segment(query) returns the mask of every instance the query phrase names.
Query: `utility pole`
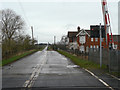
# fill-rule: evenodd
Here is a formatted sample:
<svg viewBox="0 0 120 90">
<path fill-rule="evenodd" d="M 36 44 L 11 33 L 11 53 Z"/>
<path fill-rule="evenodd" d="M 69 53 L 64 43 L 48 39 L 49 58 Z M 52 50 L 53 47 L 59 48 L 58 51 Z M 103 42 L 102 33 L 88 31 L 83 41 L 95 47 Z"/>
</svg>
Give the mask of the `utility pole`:
<svg viewBox="0 0 120 90">
<path fill-rule="evenodd" d="M 33 44 L 33 26 L 31 26 L 32 36 L 32 46 Z"/>
<path fill-rule="evenodd" d="M 32 34 L 32 41 L 33 39 L 33 26 L 31 26 Z"/>
<path fill-rule="evenodd" d="M 38 43 L 38 35 L 37 37 L 37 45 Z"/>
<path fill-rule="evenodd" d="M 56 47 L 55 45 L 56 41 L 56 36 L 54 36 L 54 51 Z"/>
<path fill-rule="evenodd" d="M 102 39 L 101 26 L 101 22 L 100 25 L 100 31 L 99 29 L 100 35 L 100 69 L 102 66 Z"/>
<path fill-rule="evenodd" d="M 56 36 L 54 36 L 54 46 L 56 42 Z"/>
</svg>

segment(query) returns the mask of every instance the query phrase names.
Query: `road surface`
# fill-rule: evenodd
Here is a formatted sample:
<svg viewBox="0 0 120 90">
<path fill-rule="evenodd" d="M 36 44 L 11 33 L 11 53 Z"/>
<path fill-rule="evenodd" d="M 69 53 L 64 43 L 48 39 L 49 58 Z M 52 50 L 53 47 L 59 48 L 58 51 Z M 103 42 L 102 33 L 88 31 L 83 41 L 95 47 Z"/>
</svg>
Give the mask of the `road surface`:
<svg viewBox="0 0 120 90">
<path fill-rule="evenodd" d="M 2 69 L 3 79 L 2 83 L 3 87 L 3 90 L 28 90 L 24 88 L 32 88 L 32 90 L 71 90 L 78 90 L 82 89 L 87 90 L 111 90 L 90 74 L 83 69 L 80 68 L 76 65 L 75 65 L 68 59 L 62 55 L 55 51 L 47 51 L 47 46 L 43 51 L 39 51 L 31 55 L 21 59 L 9 65 L 3 67 Z"/>
</svg>

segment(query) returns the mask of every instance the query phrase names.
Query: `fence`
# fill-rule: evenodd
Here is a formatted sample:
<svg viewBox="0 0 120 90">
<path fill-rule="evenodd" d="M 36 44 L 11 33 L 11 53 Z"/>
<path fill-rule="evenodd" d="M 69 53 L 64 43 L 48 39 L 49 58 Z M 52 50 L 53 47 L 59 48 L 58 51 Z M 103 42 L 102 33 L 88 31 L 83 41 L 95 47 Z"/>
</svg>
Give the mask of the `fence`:
<svg viewBox="0 0 120 90">
<path fill-rule="evenodd" d="M 110 69 L 109 67 L 110 71 L 119 71 L 120 73 L 120 51 L 116 50 L 111 50 L 110 52 L 110 56 L 109 61 L 110 59 L 110 65 L 109 63 L 110 67 Z"/>
<path fill-rule="evenodd" d="M 73 50 L 75 49 L 69 49 L 64 45 L 57 45 L 57 49 L 58 47 L 60 49 L 68 52 L 76 55 L 84 59 L 88 59 L 88 53 L 81 52 L 81 51 L 77 49 Z"/>
<path fill-rule="evenodd" d="M 117 71 L 118 72 L 119 71 L 120 73 L 120 67 L 119 62 L 120 64 L 120 51 L 119 50 L 115 50 L 111 49 L 112 50 L 102 49 L 102 64 L 107 65 L 109 67 L 109 71 Z M 89 50 L 88 60 L 95 61 L 93 62 L 100 63 L 100 53 L 99 49 L 89 49 Z"/>
<path fill-rule="evenodd" d="M 112 49 L 111 50 L 105 49 L 103 47 L 102 52 L 102 64 L 106 65 L 109 69 L 109 71 L 115 72 L 113 71 L 117 72 L 115 71 L 120 72 L 120 50 L 116 50 Z M 80 51 L 76 49 L 77 50 L 73 50 L 66 48 L 66 46 L 57 47 L 59 46 L 56 47 L 59 48 L 70 53 L 75 54 L 78 56 L 80 56 L 82 58 L 90 60 L 95 62 L 99 64 L 100 62 L 100 50 L 95 48 L 91 48 L 89 49 L 89 53 L 80 52 Z"/>
</svg>

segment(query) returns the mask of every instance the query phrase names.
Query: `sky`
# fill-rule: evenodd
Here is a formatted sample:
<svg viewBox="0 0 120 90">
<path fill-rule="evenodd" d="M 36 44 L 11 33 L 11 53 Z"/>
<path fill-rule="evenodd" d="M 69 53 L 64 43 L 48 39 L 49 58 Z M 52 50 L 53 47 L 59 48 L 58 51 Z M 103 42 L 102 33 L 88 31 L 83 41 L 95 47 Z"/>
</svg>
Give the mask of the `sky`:
<svg viewBox="0 0 120 90">
<path fill-rule="evenodd" d="M 9 2 L 6 0 L 3 1 L 5 2 L 0 2 L 1 5 L 0 6 L 1 9 L 6 9 L 8 8 L 13 10 L 19 15 L 23 18 L 26 23 L 25 26 L 26 24 L 25 33 L 31 35 L 31 31 L 30 27 L 33 26 L 34 30 L 34 36 L 38 41 L 39 43 L 44 42 L 48 42 L 53 43 L 54 41 L 54 36 L 56 36 L 57 42 L 61 40 L 62 35 L 67 35 L 67 32 L 70 31 L 75 31 L 77 30 L 77 26 L 80 26 L 81 29 L 90 29 L 90 25 L 97 25 L 100 23 L 104 24 L 103 21 L 103 16 L 102 11 L 101 0 L 84 0 L 84 3 L 83 0 L 60 0 L 39 0 L 41 1 L 33 0 L 10 0 Z M 116 0 L 107 0 L 108 2 L 108 8 L 110 16 L 112 30 L 113 34 L 118 34 L 118 1 Z"/>
</svg>

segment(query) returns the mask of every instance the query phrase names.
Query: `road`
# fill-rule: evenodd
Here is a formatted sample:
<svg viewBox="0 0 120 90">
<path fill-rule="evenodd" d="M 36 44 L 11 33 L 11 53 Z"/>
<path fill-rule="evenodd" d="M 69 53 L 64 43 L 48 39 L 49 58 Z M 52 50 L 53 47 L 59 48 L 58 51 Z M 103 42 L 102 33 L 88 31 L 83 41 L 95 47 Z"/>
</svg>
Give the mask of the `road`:
<svg viewBox="0 0 120 90">
<path fill-rule="evenodd" d="M 3 79 L 2 84 L 4 89 L 2 90 L 25 90 L 25 88 L 32 88 L 32 90 L 71 90 L 78 90 L 82 89 L 87 90 L 111 90 L 108 88 L 98 80 L 90 74 L 83 69 L 78 67 L 79 66 L 75 65 L 68 59 L 62 55 L 55 51 L 47 51 L 47 46 L 43 51 L 39 51 L 31 55 L 21 59 L 9 65 L 3 67 L 2 69 Z"/>
</svg>

